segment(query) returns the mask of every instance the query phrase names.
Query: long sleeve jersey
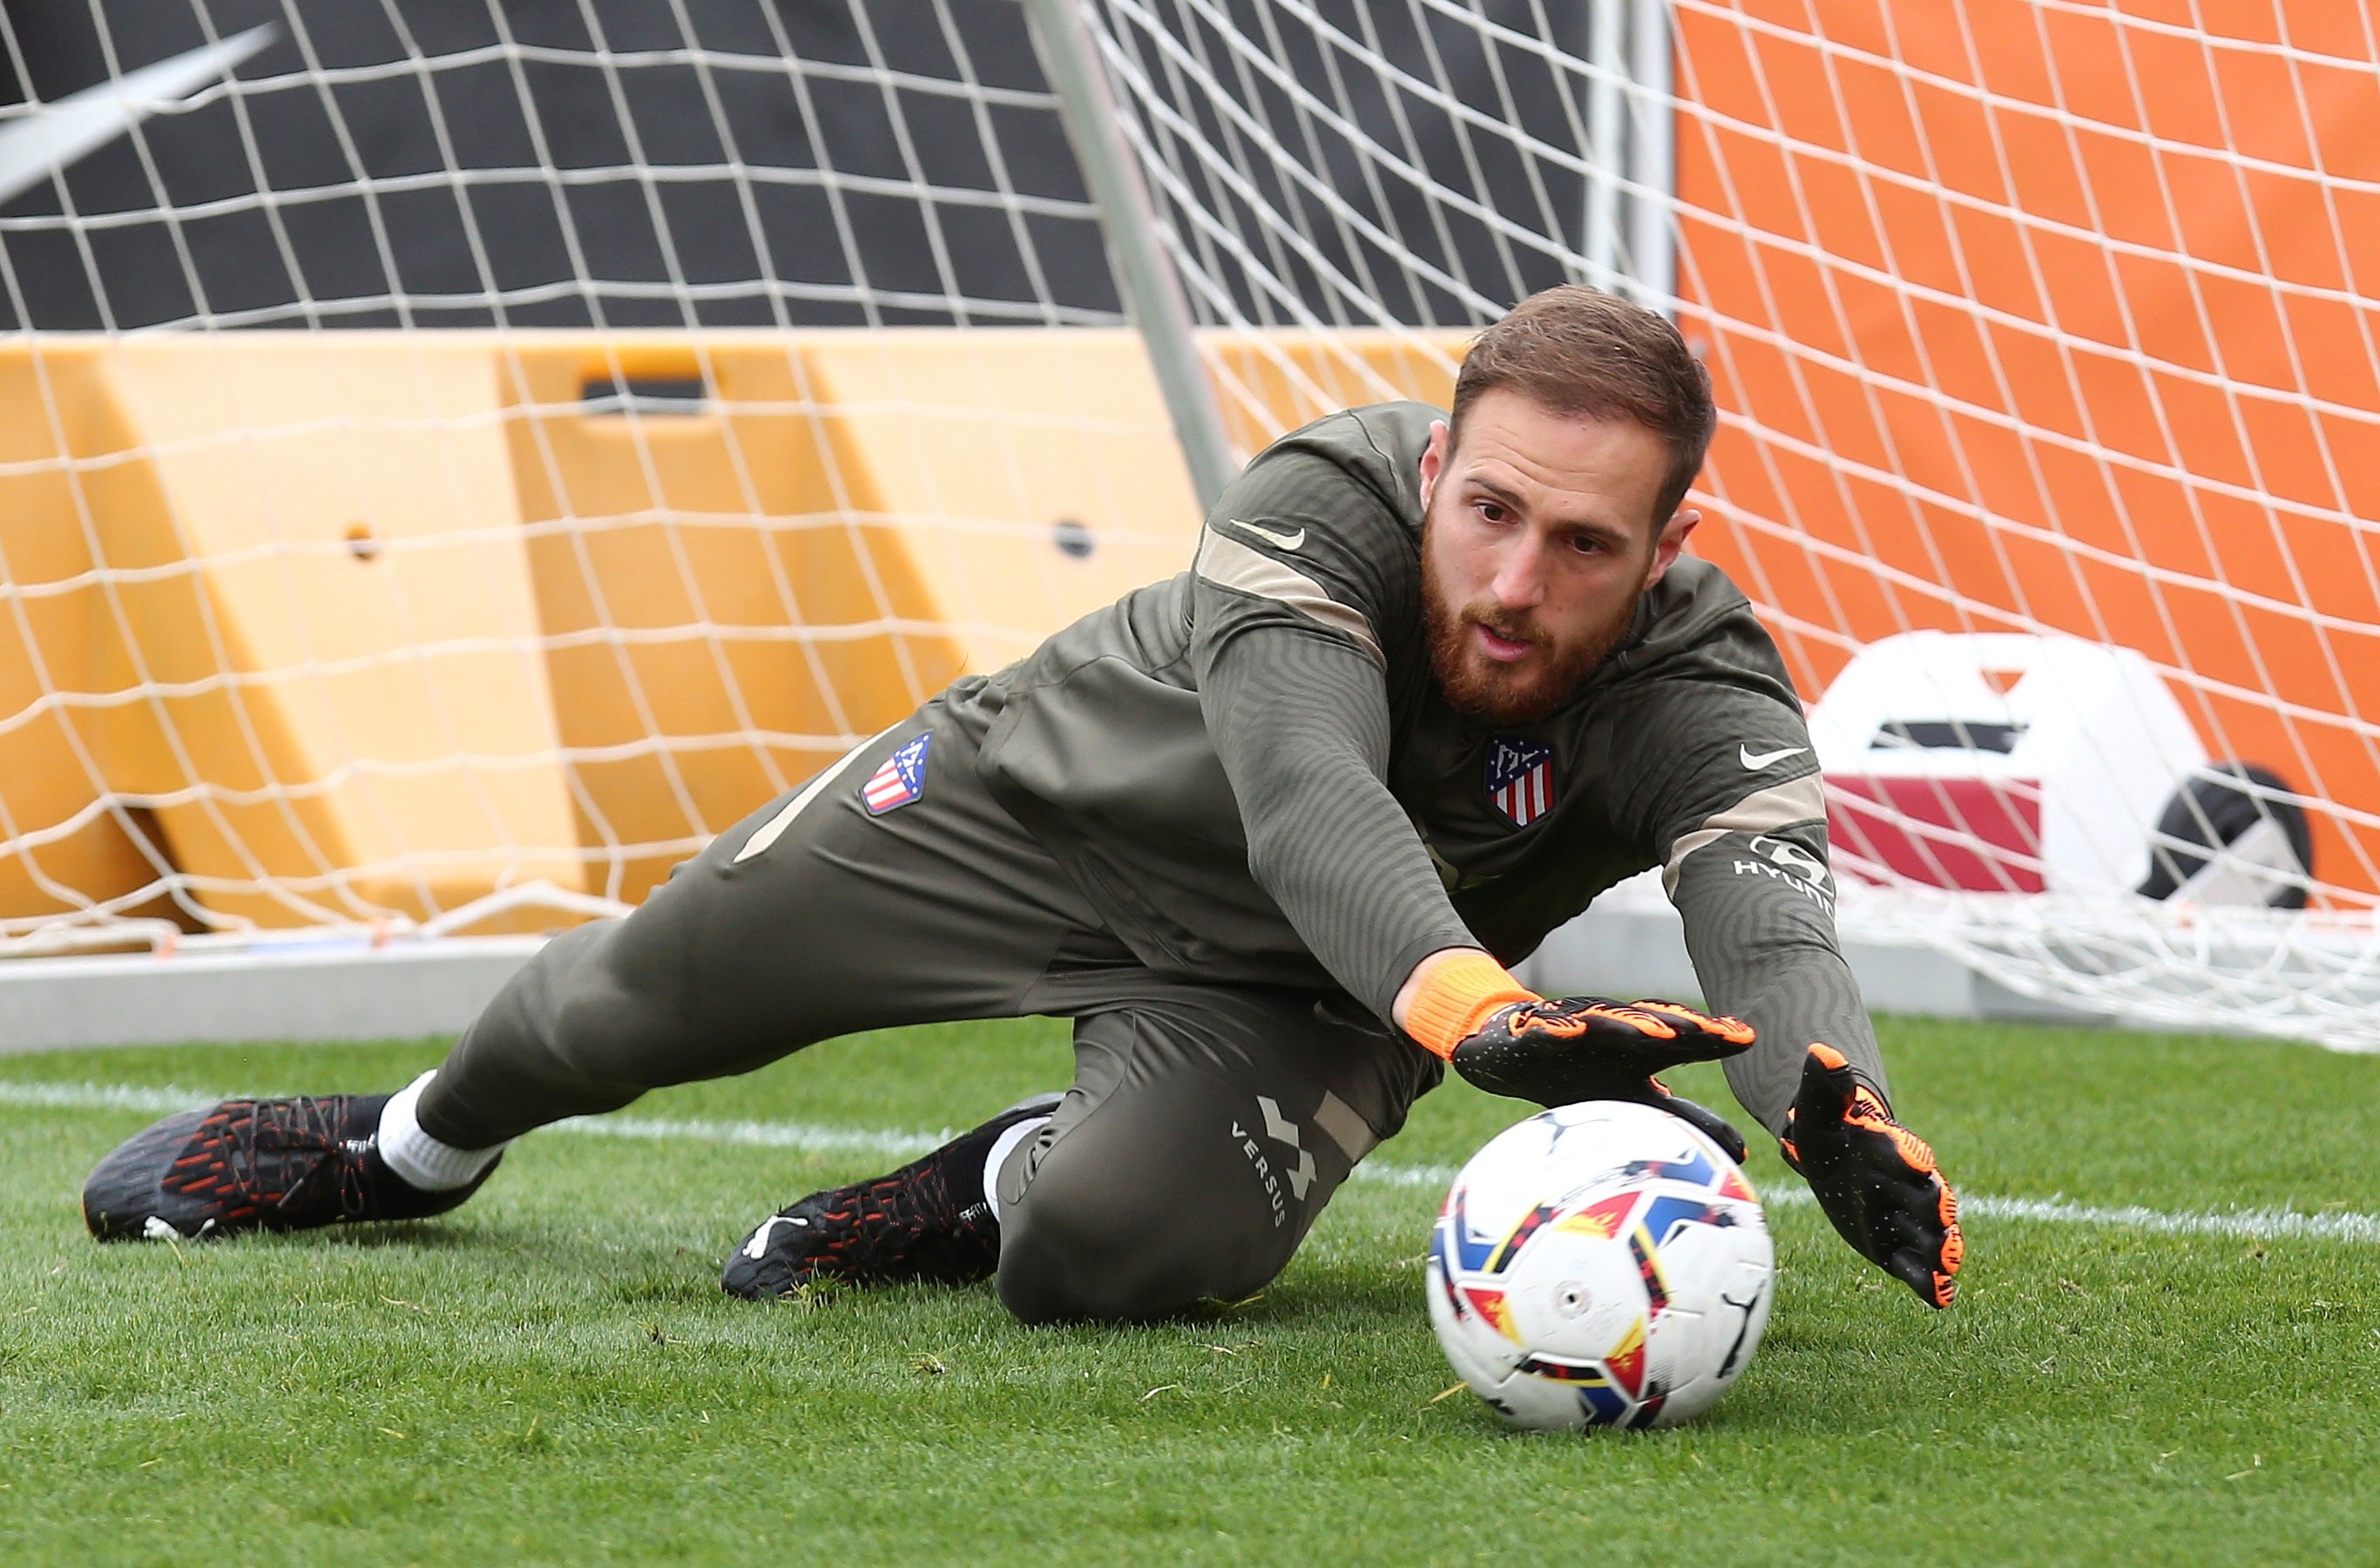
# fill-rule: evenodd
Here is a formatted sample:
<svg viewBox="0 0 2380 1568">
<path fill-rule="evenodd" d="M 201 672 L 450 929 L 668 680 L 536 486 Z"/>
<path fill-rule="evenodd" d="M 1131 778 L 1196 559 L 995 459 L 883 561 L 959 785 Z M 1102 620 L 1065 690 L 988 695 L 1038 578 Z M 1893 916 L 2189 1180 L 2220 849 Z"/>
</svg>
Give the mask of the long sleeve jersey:
<svg viewBox="0 0 2380 1568">
<path fill-rule="evenodd" d="M 1836 942 L 1821 789 L 1802 711 L 1774 645 L 1738 590 L 1712 565 L 1683 556 L 1645 597 L 1621 646 L 1559 712 L 1530 725 L 1489 724 L 1450 707 L 1433 677 L 1422 624 L 1419 465 L 1438 409 L 1400 402 L 1339 413 L 1282 439 L 1255 459 L 1217 502 L 1189 573 L 1135 592 L 1058 634 L 1019 664 L 952 691 L 988 729 L 978 765 L 988 786 L 1063 865 L 1116 935 L 1152 970 L 1183 978 L 1342 989 L 1382 1017 L 1417 961 L 1440 948 L 1475 946 L 1512 965 L 1619 880 L 1659 867 L 1709 1004 L 1752 1022 L 1760 1043 L 1727 1069 L 1737 1098 L 1768 1128 L 1779 1129 L 1810 1042 L 1839 1048 L 1880 1091 L 1886 1085 L 1868 1018 Z"/>
</svg>

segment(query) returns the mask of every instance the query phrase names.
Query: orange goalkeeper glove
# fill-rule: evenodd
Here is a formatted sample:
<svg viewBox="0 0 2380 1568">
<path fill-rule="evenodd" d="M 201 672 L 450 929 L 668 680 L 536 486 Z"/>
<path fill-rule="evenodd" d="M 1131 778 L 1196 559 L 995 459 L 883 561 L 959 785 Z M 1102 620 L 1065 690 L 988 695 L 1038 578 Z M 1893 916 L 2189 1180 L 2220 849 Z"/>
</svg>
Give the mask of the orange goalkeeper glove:
<svg viewBox="0 0 2380 1568">
<path fill-rule="evenodd" d="M 1654 1075 L 1678 1064 L 1730 1056 L 1750 1048 L 1755 1037 L 1748 1025 L 1665 1002 L 1623 1003 L 1595 998 L 1547 1001 L 1529 991 L 1484 952 L 1452 955 L 1427 976 L 1405 1015 L 1405 1028 L 1421 1045 L 1448 1060 L 1463 1077 L 1488 1091 L 1553 1106 L 1599 1099 L 1632 1100 L 1668 1109 L 1708 1136 L 1739 1162 L 1747 1152 L 1743 1139 L 1721 1116 L 1670 1092 Z"/>
<path fill-rule="evenodd" d="M 1670 1112 L 1703 1132 L 1739 1163 L 1747 1152 L 1744 1139 L 1722 1116 L 1668 1089 L 1655 1074 L 1685 1063 L 1720 1059 L 1748 1050 L 1755 1038 L 1749 1025 L 1658 1000 L 1624 1003 L 1597 997 L 1516 1003 L 1500 1009 L 1454 1048 L 1449 1061 L 1466 1080 L 1490 1092 L 1528 1100 L 1548 1107 L 1592 1100 L 1619 1100 L 1650 1104 Z"/>
<path fill-rule="evenodd" d="M 1964 1250 L 1955 1194 L 1939 1175 L 1932 1148 L 1897 1122 L 1879 1095 L 1857 1079 L 1845 1055 L 1823 1044 L 1813 1044 L 1805 1059 L 1802 1081 L 1779 1146 L 1786 1159 L 1803 1176 L 1835 1228 L 1857 1252 L 1911 1287 L 1930 1307 L 1944 1308 L 1951 1303 Z"/>
</svg>

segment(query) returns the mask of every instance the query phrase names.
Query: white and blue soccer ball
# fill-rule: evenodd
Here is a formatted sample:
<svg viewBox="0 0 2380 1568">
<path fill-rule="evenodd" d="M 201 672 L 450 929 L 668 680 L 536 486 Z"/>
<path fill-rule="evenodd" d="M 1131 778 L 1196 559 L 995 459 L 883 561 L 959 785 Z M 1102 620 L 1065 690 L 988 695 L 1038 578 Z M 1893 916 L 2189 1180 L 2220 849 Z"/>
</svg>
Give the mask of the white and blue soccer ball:
<svg viewBox="0 0 2380 1568">
<path fill-rule="evenodd" d="M 1672 1426 L 1703 1413 L 1740 1377 L 1764 1332 L 1774 1289 L 1774 1248 L 1760 1203 L 1740 1170 L 1713 1141 L 1679 1118 L 1649 1105 L 1592 1100 L 1543 1112 L 1509 1128 L 1479 1150 L 1456 1177 L 1435 1226 L 1427 1263 L 1428 1311 L 1445 1354 L 1466 1384 L 1513 1426 L 1530 1429 Z"/>
</svg>

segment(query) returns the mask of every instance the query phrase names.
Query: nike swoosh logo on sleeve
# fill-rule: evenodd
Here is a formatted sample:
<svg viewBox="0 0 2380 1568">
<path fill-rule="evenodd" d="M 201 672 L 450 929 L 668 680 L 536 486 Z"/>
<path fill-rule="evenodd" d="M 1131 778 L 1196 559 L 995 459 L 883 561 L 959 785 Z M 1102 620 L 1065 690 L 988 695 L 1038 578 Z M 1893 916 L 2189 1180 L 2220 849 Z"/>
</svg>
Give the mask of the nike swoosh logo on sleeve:
<svg viewBox="0 0 2380 1568">
<path fill-rule="evenodd" d="M 1192 571 L 1202 579 L 1236 591 L 1275 601 L 1353 639 L 1383 669 L 1387 661 L 1367 618 L 1357 608 L 1333 601 L 1320 583 L 1277 558 L 1256 550 L 1237 539 L 1211 528 L 1204 531 Z"/>
<path fill-rule="evenodd" d="M 1230 525 L 1286 550 L 1296 551 L 1302 546 L 1305 537 L 1305 530 L 1302 526 L 1293 532 L 1279 532 L 1257 524 L 1232 517 L 1225 519 Z"/>
<path fill-rule="evenodd" d="M 1747 771 L 1760 771 L 1783 759 L 1803 753 L 1807 747 L 1796 747 L 1758 753 L 1753 752 L 1747 745 L 1740 745 L 1739 756 L 1742 764 Z"/>
</svg>

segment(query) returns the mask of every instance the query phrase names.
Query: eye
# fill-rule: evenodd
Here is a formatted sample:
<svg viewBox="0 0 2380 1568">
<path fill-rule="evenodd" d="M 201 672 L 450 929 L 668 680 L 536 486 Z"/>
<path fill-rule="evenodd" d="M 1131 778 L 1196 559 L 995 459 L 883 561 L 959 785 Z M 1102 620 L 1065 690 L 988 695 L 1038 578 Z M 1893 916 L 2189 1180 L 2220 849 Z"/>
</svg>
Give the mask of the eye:
<svg viewBox="0 0 2380 1568">
<path fill-rule="evenodd" d="M 1604 553 L 1607 547 L 1599 537 L 1588 534 L 1572 534 L 1571 538 L 1571 544 L 1573 551 L 1584 555 L 1593 555 Z"/>
<path fill-rule="evenodd" d="M 1476 504 L 1476 510 L 1482 520 L 1491 524 L 1502 524 L 1510 519 L 1510 512 L 1500 504 L 1492 500 L 1481 500 Z"/>
</svg>

